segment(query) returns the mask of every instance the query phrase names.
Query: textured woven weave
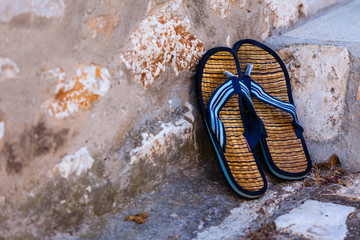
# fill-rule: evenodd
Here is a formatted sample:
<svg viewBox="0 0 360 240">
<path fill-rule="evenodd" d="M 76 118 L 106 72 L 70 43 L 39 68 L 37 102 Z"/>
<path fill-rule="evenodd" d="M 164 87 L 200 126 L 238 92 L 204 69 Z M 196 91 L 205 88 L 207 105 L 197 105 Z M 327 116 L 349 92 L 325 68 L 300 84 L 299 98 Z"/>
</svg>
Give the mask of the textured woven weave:
<svg viewBox="0 0 360 240">
<path fill-rule="evenodd" d="M 266 104 L 254 98 L 252 98 L 257 115 L 263 120 L 267 134 L 266 141 L 274 164 L 281 170 L 293 174 L 301 173 L 307 170 L 309 165 L 301 140 L 296 137 L 292 123 L 294 119 L 290 114 L 279 109 Z M 285 74 L 278 61 L 268 52 L 258 46 L 248 43 L 243 43 L 238 50 L 238 56 L 240 63 L 241 69 L 246 69 L 248 64 L 254 64 L 251 74 L 251 78 L 263 88 L 270 95 L 284 102 L 290 102 L 289 99 Z"/>
<path fill-rule="evenodd" d="M 219 115 L 221 120 L 224 125 L 227 140 L 224 154 L 232 175 L 240 187 L 249 191 L 258 191 L 264 188 L 264 180 L 259 171 L 259 169 L 253 154 L 250 150 L 243 134 L 244 130 L 239 107 L 238 95 L 233 95 L 221 110 Z M 223 73 L 227 71 L 237 75 L 237 70 L 233 54 L 226 51 L 220 51 L 211 56 L 207 61 L 204 67 L 202 78 L 201 88 L 204 104 L 206 107 L 211 96 L 216 89 L 228 79 Z"/>
</svg>

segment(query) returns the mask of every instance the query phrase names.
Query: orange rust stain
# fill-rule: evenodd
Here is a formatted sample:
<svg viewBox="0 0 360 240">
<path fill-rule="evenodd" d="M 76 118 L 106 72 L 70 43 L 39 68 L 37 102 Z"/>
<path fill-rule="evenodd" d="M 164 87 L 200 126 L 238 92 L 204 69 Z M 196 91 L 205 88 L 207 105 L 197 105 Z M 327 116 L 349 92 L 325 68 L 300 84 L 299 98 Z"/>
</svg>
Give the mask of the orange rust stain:
<svg viewBox="0 0 360 240">
<path fill-rule="evenodd" d="M 87 70 L 83 71 L 83 66 L 79 64 L 79 68 L 81 73 L 74 76 L 70 81 L 66 82 L 64 77 L 58 77 L 58 86 L 62 86 L 56 91 L 53 102 L 48 108 L 52 116 L 59 116 L 65 113 L 65 117 L 69 115 L 80 110 L 87 110 L 91 107 L 92 103 L 99 99 L 99 94 L 95 93 L 96 87 L 93 83 L 91 84 L 87 81 L 88 75 Z M 91 78 L 97 77 L 99 81 L 104 81 L 103 77 L 101 73 L 103 67 L 96 66 L 95 70 Z M 60 69 L 59 73 L 64 73 L 62 69 Z M 90 68 L 95 66 L 91 63 Z"/>
<path fill-rule="evenodd" d="M 89 109 L 90 108 L 92 103 L 98 99 L 99 95 L 94 94 L 89 92 L 88 90 L 84 89 L 84 85 L 79 82 L 80 78 L 76 77 L 75 76 L 76 82 L 73 88 L 74 89 L 72 89 L 68 91 L 64 91 L 64 89 L 62 89 L 55 95 L 55 99 L 57 103 L 61 106 L 61 111 L 66 111 L 68 108 L 69 103 L 76 103 L 79 107 L 80 109 L 85 110 Z M 55 111 L 53 106 L 49 107 L 53 113 L 53 114 L 60 113 L 60 110 Z M 83 77 L 86 77 L 86 74 L 83 74 Z"/>
<path fill-rule="evenodd" d="M 94 76 L 101 78 L 99 79 L 103 80 L 101 74 L 100 75 L 101 68 L 100 67 L 96 67 L 96 74 L 95 72 L 96 75 Z"/>
<path fill-rule="evenodd" d="M 162 146 L 156 138 L 155 143 L 158 148 L 157 150 L 160 151 L 162 147 Z"/>
</svg>

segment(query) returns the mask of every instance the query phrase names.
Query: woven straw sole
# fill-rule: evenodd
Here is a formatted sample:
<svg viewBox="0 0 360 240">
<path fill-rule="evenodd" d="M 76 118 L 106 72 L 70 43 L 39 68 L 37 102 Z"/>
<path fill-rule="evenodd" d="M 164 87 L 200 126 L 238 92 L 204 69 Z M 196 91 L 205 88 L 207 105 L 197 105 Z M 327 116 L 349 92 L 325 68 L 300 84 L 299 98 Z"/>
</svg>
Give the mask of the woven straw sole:
<svg viewBox="0 0 360 240">
<path fill-rule="evenodd" d="M 303 177 L 311 168 L 311 162 L 308 155 L 305 143 L 302 139 L 298 139 L 292 125 L 293 118 L 290 114 L 262 102 L 254 98 L 252 98 L 257 115 L 261 118 L 265 126 L 267 134 L 266 142 L 262 141 L 262 145 L 267 148 L 270 155 L 267 160 L 270 166 L 274 168 L 278 176 L 290 179 L 295 179 Z M 280 65 L 280 58 L 276 55 L 278 59 L 275 58 L 275 53 L 271 54 L 268 49 L 261 44 L 255 41 L 248 41 L 244 40 L 237 43 L 234 47 L 237 53 L 240 63 L 241 69 L 246 69 L 248 64 L 253 64 L 253 69 L 251 73 L 251 78 L 256 82 L 269 94 L 276 98 L 285 102 L 292 102 L 288 76 L 285 66 Z"/>
<path fill-rule="evenodd" d="M 265 191 L 266 185 L 266 181 L 263 174 L 259 169 L 259 165 L 250 149 L 244 136 L 243 135 L 244 130 L 239 107 L 238 95 L 233 95 L 220 112 L 219 116 L 224 125 L 226 134 L 226 146 L 224 156 L 229 173 L 238 185 L 246 192 L 252 193 Z M 215 52 L 206 59 L 202 69 L 203 70 L 200 82 L 201 86 L 199 90 L 201 91 L 203 106 L 207 106 L 210 98 L 214 91 L 223 83 L 228 79 L 222 72 L 227 71 L 237 75 L 238 71 L 235 58 L 236 58 L 235 52 L 231 53 L 231 48 L 228 51 L 224 50 Z"/>
</svg>

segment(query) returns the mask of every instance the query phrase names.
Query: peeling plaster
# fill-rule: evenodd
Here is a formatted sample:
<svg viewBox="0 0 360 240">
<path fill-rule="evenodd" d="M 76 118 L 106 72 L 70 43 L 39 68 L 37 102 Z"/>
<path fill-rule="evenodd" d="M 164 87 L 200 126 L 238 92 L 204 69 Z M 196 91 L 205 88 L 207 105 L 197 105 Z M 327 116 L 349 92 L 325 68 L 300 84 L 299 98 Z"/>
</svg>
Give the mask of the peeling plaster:
<svg viewBox="0 0 360 240">
<path fill-rule="evenodd" d="M 214 12 L 218 12 L 218 13 L 221 17 L 222 18 L 226 18 L 227 14 L 230 12 L 233 5 L 233 4 L 237 4 L 240 9 L 243 9 L 245 6 L 245 0 L 211 0 L 210 3 L 210 7 Z"/>
<path fill-rule="evenodd" d="M 47 175 L 49 178 L 53 177 L 56 173 L 60 173 L 62 177 L 67 179 L 72 175 L 80 176 L 81 174 L 85 172 L 91 168 L 94 162 L 94 160 L 88 152 L 87 147 L 84 147 L 80 149 L 73 155 L 67 155 L 63 158 L 61 162 L 56 165 L 50 170 L 49 170 Z"/>
<path fill-rule="evenodd" d="M 54 92 L 55 96 L 47 105 L 49 114 L 59 119 L 62 119 L 80 111 L 89 109 L 94 101 L 95 101 L 101 96 L 105 96 L 110 87 L 110 74 L 107 68 L 98 66 L 93 64 L 86 66 L 79 64 L 78 68 L 74 77 L 70 79 L 66 80 L 66 73 L 60 68 L 49 70 L 48 73 L 57 79 L 56 88 Z"/>
<path fill-rule="evenodd" d="M 12 79 L 16 77 L 20 70 L 19 69 L 16 63 L 9 59 L 0 57 L 0 82 L 5 80 L 8 79 Z"/>
<path fill-rule="evenodd" d="M 172 142 L 172 137 L 177 136 L 175 137 L 187 140 L 191 139 L 192 134 L 193 124 L 183 118 L 174 123 L 161 123 L 161 130 L 157 135 L 150 134 L 146 132 L 142 133 L 142 141 L 141 146 L 131 150 L 130 154 L 131 158 L 130 165 L 137 163 L 142 158 L 147 160 L 155 165 L 156 155 L 166 154 L 167 148 L 176 143 Z"/>
<path fill-rule="evenodd" d="M 152 6 L 150 2 L 150 9 L 147 18 L 142 21 L 139 26 L 130 36 L 130 40 L 127 49 L 120 54 L 120 58 L 127 68 L 132 70 L 133 74 L 133 79 L 141 83 L 146 87 L 150 86 L 159 75 L 165 71 L 167 64 L 171 65 L 177 76 L 180 71 L 193 68 L 204 51 L 204 44 L 198 39 L 194 35 L 190 34 L 191 25 L 188 16 L 181 20 L 177 17 L 183 13 L 183 8 L 182 1 L 176 1 L 169 1 L 161 5 Z"/>
<path fill-rule="evenodd" d="M 2 0 L 0 4 L 0 21 L 6 23 L 11 21 L 15 17 L 27 13 L 31 13 L 37 16 L 42 17 L 48 18 L 57 17 L 63 17 L 65 10 L 65 5 L 64 0 L 15 0 L 17 1 L 11 0 Z"/>
</svg>

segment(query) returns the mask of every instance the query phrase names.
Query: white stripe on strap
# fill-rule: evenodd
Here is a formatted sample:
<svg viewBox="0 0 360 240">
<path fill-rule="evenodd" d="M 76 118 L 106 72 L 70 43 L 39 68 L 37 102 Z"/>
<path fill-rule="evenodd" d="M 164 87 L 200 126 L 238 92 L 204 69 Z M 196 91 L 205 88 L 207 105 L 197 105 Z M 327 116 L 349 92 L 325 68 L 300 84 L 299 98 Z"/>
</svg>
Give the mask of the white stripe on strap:
<svg viewBox="0 0 360 240">
<path fill-rule="evenodd" d="M 298 127 L 302 128 L 298 120 L 296 113 L 296 109 L 294 105 L 290 103 L 284 102 L 273 97 L 264 91 L 262 87 L 258 84 L 252 80 L 251 83 L 251 94 L 252 94 L 259 100 L 269 104 L 291 114 L 294 119 L 294 121 Z"/>
<path fill-rule="evenodd" d="M 232 80 L 229 79 L 219 87 L 215 90 L 209 101 L 208 106 L 210 121 L 210 125 L 211 129 L 215 135 L 222 149 L 225 151 L 226 141 L 226 136 L 224 126 L 222 122 L 219 117 L 219 113 L 221 109 L 235 92 L 235 89 Z M 250 90 L 246 86 L 241 80 L 237 78 L 236 80 L 239 81 L 240 89 L 241 93 L 252 103 L 250 95 Z"/>
</svg>

